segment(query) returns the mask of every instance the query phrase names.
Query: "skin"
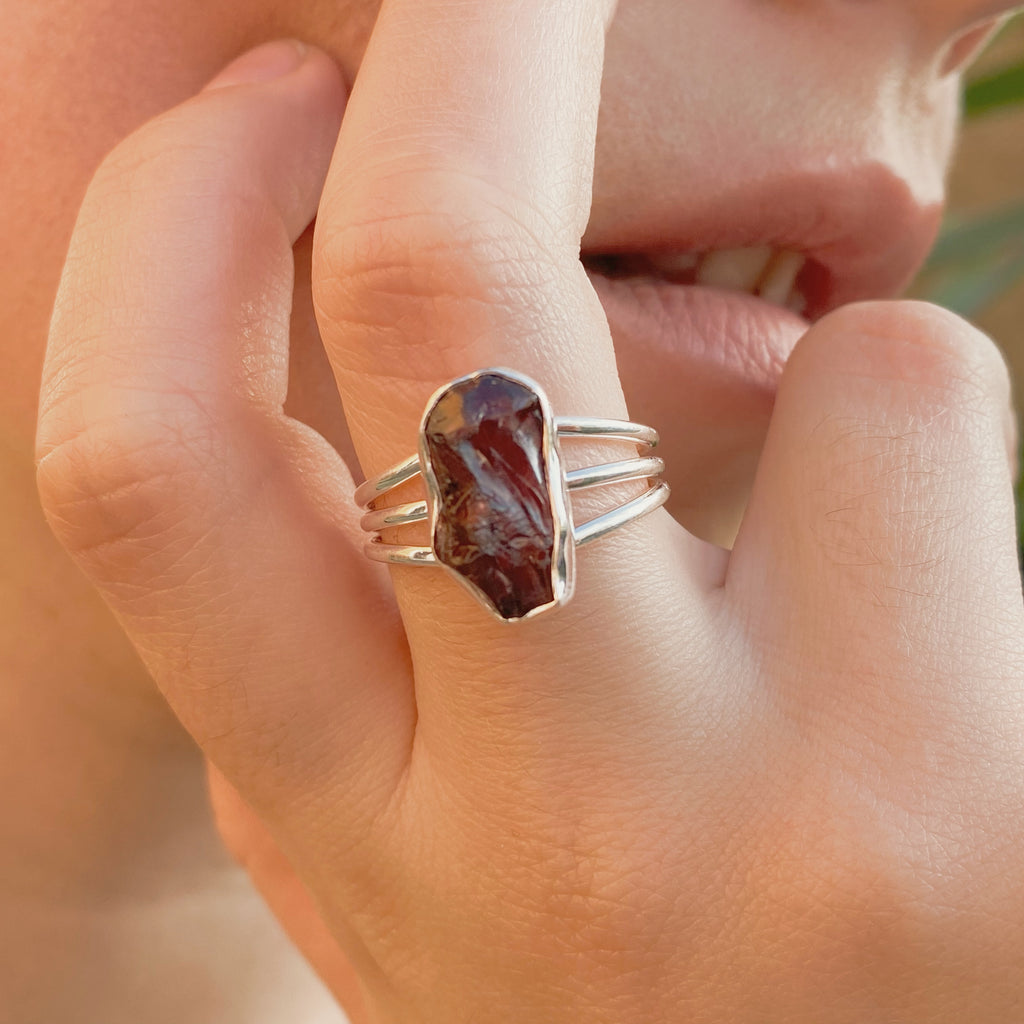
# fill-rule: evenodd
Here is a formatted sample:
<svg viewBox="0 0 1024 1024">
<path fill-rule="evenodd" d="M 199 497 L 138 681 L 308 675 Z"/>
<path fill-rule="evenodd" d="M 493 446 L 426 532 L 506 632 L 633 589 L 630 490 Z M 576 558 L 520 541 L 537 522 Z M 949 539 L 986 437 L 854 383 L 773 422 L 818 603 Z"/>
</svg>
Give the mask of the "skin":
<svg viewBox="0 0 1024 1024">
<path fill-rule="evenodd" d="M 406 572 L 389 579 L 359 556 L 349 469 L 300 419 L 372 473 L 408 453 L 424 400 L 438 383 L 474 367 L 509 362 L 545 382 L 555 406 L 626 415 L 605 316 L 576 259 L 579 243 L 599 248 L 649 196 L 670 197 L 682 171 L 697 203 L 742 161 L 799 162 L 825 132 L 840 163 L 886 167 L 923 221 L 934 222 L 953 134 L 954 75 L 999 3 L 624 4 L 600 62 L 607 6 L 546 4 L 500 5 L 391 0 L 346 109 L 375 13 L 370 7 L 80 4 L 71 13 L 43 4 L 9 15 L 5 136 L 25 139 L 21 160 L 3 162 L 4 229 L 24 250 L 0 282 L 8 320 L 3 410 L 4 586 L 4 901 L 14 909 L 0 962 L 12 1020 L 50 1020 L 88 1004 L 100 1020 L 258 1020 L 329 1012 L 263 926 L 218 849 L 206 812 L 202 762 L 153 689 L 147 671 L 209 759 L 221 833 L 353 1020 L 1015 1021 L 1019 982 L 1024 634 L 1006 448 L 1008 385 L 994 346 L 947 314 L 910 304 L 856 305 L 824 319 L 800 341 L 775 400 L 733 441 L 733 455 L 756 454 L 771 423 L 749 511 L 732 556 L 705 542 L 751 484 L 687 492 L 687 475 L 717 454 L 690 442 L 679 462 L 680 522 L 655 515 L 585 560 L 586 587 L 557 619 L 503 632 L 446 580 Z M 278 34 L 323 45 L 290 75 L 246 85 L 237 66 L 217 89 L 185 102 L 229 56 Z M 672 369 L 618 352 L 630 413 L 684 437 L 690 424 L 661 390 Z M 72 567 L 35 511 L 32 439 L 47 323 L 70 240 L 43 385 L 37 456 L 42 504 Z M 72 239 L 73 216 L 103 155 L 145 120 L 182 102 L 103 161 Z M 173 976 L 127 995 L 116 987 L 140 967 Z M 250 59 L 248 69 L 286 66 L 289 43 Z M 521 288 L 526 266 L 549 267 L 545 290 Z M 774 131 L 755 132 L 768 82 Z M 189 967 L 197 932 L 211 937 L 211 952 Z M 721 73 L 725 40 L 746 56 Z M 717 93 L 693 103 L 694 83 L 712 81 Z M 346 439 L 332 369 L 353 429 Z M 293 309 L 290 247 L 299 245 Z M 781 68 L 803 73 L 795 95 Z M 316 246 L 305 229 L 319 207 Z"/>
</svg>

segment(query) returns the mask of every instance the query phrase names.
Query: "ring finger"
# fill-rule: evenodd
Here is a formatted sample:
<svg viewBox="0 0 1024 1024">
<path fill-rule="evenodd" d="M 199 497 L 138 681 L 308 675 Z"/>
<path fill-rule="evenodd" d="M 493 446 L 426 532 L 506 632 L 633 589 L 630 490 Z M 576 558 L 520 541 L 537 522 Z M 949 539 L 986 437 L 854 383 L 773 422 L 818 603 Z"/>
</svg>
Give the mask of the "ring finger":
<svg viewBox="0 0 1024 1024">
<path fill-rule="evenodd" d="M 614 10 L 610 0 L 474 0 L 454 6 L 444 0 L 386 0 L 348 108 L 318 219 L 313 282 L 318 315 L 363 468 L 370 476 L 416 452 L 418 425 L 428 396 L 442 383 L 487 366 L 507 366 L 539 381 L 556 414 L 627 418 L 607 320 L 579 261 L 579 243 L 588 219 L 605 32 Z M 422 727 L 435 695 L 447 712 L 476 684 L 492 689 L 502 670 L 528 691 L 532 678 L 560 688 L 551 660 L 564 664 L 568 636 L 591 678 L 616 678 L 622 664 L 650 655 L 652 635 L 694 621 L 699 594 L 713 572 L 709 550 L 659 514 L 646 519 L 580 557 L 580 593 L 562 613 L 510 630 L 493 623 L 459 587 L 441 573 L 396 568 L 395 581 L 421 678 L 429 667 L 432 683 L 417 690 Z M 621 448 L 576 441 L 571 458 L 595 463 L 625 458 Z M 635 483 L 602 501 L 628 500 L 644 488 Z M 640 629 L 625 632 L 620 620 L 626 604 Z M 575 519 L 586 518 L 592 498 L 574 504 Z"/>
</svg>

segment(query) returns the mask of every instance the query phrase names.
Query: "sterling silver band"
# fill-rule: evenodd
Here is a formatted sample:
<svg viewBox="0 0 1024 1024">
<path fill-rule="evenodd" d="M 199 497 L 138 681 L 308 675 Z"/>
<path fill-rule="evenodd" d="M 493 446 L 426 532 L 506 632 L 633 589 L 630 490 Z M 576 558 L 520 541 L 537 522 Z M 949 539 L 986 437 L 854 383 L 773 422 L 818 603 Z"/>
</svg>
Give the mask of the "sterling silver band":
<svg viewBox="0 0 1024 1024">
<path fill-rule="evenodd" d="M 559 438 L 581 437 L 610 439 L 634 442 L 643 449 L 654 449 L 659 443 L 659 435 L 653 428 L 632 422 L 588 417 L 556 417 L 554 423 Z M 421 474 L 420 455 L 414 455 L 359 485 L 354 496 L 356 504 L 362 508 L 368 508 L 387 492 Z M 621 479 L 637 479 L 633 476 Z M 597 482 L 611 482 L 604 480 Z"/>
<path fill-rule="evenodd" d="M 596 540 L 664 505 L 670 496 L 670 489 L 667 483 L 659 482 L 638 497 L 582 524 L 573 527 L 572 534 L 577 548 Z M 431 548 L 383 543 L 379 535 L 364 544 L 364 554 L 372 560 L 389 564 L 410 566 L 437 565 L 437 560 Z M 430 516 L 425 502 L 407 506 L 419 508 L 421 503 L 425 514 L 411 521 L 424 521 Z"/>
<path fill-rule="evenodd" d="M 569 471 L 565 475 L 569 491 L 586 489 L 609 483 L 651 478 L 658 476 L 664 471 L 664 461 L 657 457 L 644 457 Z M 428 520 L 430 512 L 428 501 L 418 501 L 367 512 L 361 519 L 361 528 L 367 532 L 375 532 Z"/>
</svg>

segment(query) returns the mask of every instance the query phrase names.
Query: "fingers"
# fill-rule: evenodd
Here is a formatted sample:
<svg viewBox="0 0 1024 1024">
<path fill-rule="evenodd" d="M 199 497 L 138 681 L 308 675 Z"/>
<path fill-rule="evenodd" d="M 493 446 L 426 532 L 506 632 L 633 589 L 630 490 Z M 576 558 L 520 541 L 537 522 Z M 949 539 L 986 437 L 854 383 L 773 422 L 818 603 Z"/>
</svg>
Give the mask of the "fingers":
<svg viewBox="0 0 1024 1024">
<path fill-rule="evenodd" d="M 1023 634 L 1009 449 L 1014 435 L 1006 367 L 996 346 L 966 323 L 937 308 L 912 302 L 850 306 L 822 320 L 799 343 L 784 373 L 753 497 L 730 563 L 726 587 L 758 633 L 768 632 L 800 661 L 801 670 L 787 673 L 806 699 L 868 701 L 869 691 L 892 712 L 894 691 L 936 697 L 937 678 L 955 687 L 971 687 L 971 666 L 988 663 L 993 644 L 1016 643 Z M 824 680 L 839 670 L 845 673 L 844 693 L 832 693 Z"/>
<path fill-rule="evenodd" d="M 439 384 L 487 366 L 505 366 L 535 378 L 548 393 L 555 415 L 626 416 L 607 319 L 579 261 L 579 242 L 588 219 L 605 34 L 613 5 L 609 0 L 470 0 L 385 0 L 345 118 L 318 219 L 314 266 L 314 295 L 325 344 L 336 373 L 363 470 L 370 476 L 416 452 L 418 427 L 428 398 Z M 658 577 L 668 531 L 657 515 L 628 527 L 633 544 L 617 536 L 602 543 L 601 554 L 580 554 L 580 592 L 603 592 L 606 611 L 641 579 Z M 437 641 L 438 610 L 454 614 L 462 640 L 466 628 L 494 637 L 495 629 L 457 584 L 439 574 L 406 570 L 394 574 L 414 650 Z M 573 501 L 577 523 L 645 490 L 635 482 L 619 492 L 584 493 Z M 623 459 L 630 451 L 572 442 L 573 467 Z M 601 629 L 615 621 L 612 615 L 597 619 L 576 600 L 563 614 Z M 676 593 L 658 595 L 660 603 L 681 604 Z"/>
<path fill-rule="evenodd" d="M 282 43 L 261 48 L 235 64 L 204 94 L 151 123 L 121 145 L 98 172 L 82 207 L 58 297 L 44 374 L 38 440 L 40 497 L 55 532 L 114 609 L 183 722 L 228 776 L 259 806 L 285 806 L 300 791 L 309 802 L 326 782 L 344 783 L 353 814 L 380 800 L 405 763 L 414 716 L 399 625 L 380 579 L 354 550 L 349 474 L 325 441 L 282 413 L 287 381 L 293 243 L 313 218 L 345 100 L 338 73 L 326 57 Z"/>
<path fill-rule="evenodd" d="M 419 423 L 431 392 L 453 378 L 493 365 L 530 375 L 546 390 L 555 414 L 626 418 L 607 319 L 579 260 L 579 244 L 589 215 L 605 32 L 614 6 L 607 0 L 385 0 L 345 118 L 317 222 L 313 284 L 321 332 L 336 375 L 362 468 L 369 477 L 417 452 Z M 394 581 L 417 671 L 418 737 L 437 737 L 451 750 L 450 733 L 462 732 L 461 749 L 471 761 L 483 749 L 504 756 L 494 740 L 494 693 L 510 694 L 505 720 L 515 732 L 549 726 L 556 711 L 578 722 L 581 699 L 611 700 L 605 721 L 635 718 L 635 700 L 620 689 L 623 674 L 640 675 L 665 629 L 692 636 L 701 575 L 712 563 L 702 546 L 657 511 L 578 554 L 576 595 L 566 608 L 512 628 L 493 622 L 471 595 L 439 569 L 395 568 Z M 573 516 L 577 524 L 643 493 L 648 484 L 635 482 L 573 495 Z M 570 468 L 616 461 L 636 454 L 624 446 L 576 440 L 562 445 Z M 587 679 L 587 696 L 565 680 L 569 665 L 574 680 Z M 408 531 L 402 543 L 429 543 L 429 536 Z M 639 628 L 623 628 L 624 608 Z"/>
<path fill-rule="evenodd" d="M 424 402 L 441 382 L 485 366 L 506 365 L 532 376 L 548 390 L 557 414 L 624 415 L 607 322 L 578 261 L 579 244 L 589 213 L 605 26 L 611 15 L 611 0 L 470 0 L 385 0 L 350 103 L 318 220 L 314 286 L 321 327 L 341 388 L 364 470 L 370 475 L 413 452 Z"/>
</svg>

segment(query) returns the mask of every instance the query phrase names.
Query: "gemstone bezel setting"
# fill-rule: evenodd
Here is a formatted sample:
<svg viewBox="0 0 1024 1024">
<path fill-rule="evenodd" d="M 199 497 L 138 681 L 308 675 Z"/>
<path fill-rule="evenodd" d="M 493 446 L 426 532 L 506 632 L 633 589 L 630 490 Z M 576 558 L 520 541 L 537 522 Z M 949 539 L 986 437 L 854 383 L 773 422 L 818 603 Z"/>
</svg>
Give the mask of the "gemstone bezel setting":
<svg viewBox="0 0 1024 1024">
<path fill-rule="evenodd" d="M 575 580 L 575 545 L 567 485 L 558 442 L 558 430 L 548 399 L 539 385 L 521 373 L 505 368 L 488 368 L 453 380 L 436 391 L 428 403 L 420 424 L 419 461 L 427 492 L 433 553 L 437 562 L 478 600 L 498 622 L 507 623 L 527 621 L 562 606 L 571 599 Z M 544 479 L 538 482 L 546 498 L 551 521 L 550 556 L 551 598 L 543 603 L 521 609 L 501 609 L 488 593 L 455 564 L 449 564 L 442 541 L 450 524 L 444 520 L 446 503 L 451 504 L 451 494 L 446 498 L 442 493 L 437 473 L 432 464 L 431 443 L 428 437 L 431 422 L 440 403 L 454 394 L 463 394 L 487 385 L 490 380 L 507 382 L 529 393 L 536 402 L 541 428 L 539 455 Z M 510 560 L 515 558 L 515 552 L 509 550 L 504 553 Z M 508 443 L 516 443 L 510 434 Z"/>
</svg>

